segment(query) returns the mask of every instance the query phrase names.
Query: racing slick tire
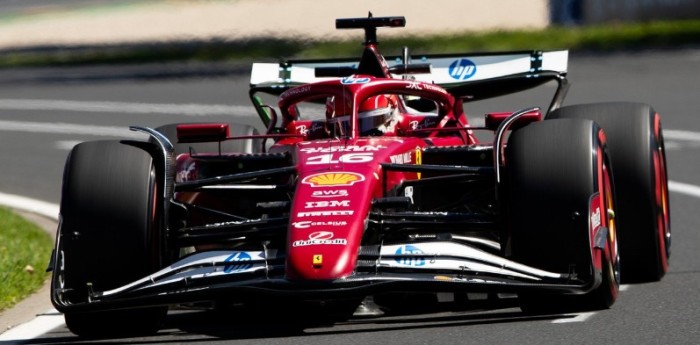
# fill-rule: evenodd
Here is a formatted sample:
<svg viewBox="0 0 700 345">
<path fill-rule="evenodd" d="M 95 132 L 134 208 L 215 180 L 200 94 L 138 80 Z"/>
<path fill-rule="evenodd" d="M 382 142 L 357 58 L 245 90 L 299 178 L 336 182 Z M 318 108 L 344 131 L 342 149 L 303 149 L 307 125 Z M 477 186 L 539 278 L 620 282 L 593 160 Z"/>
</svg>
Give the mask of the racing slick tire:
<svg viewBox="0 0 700 345">
<path fill-rule="evenodd" d="M 177 125 L 182 123 L 174 123 L 160 126 L 154 129 L 167 137 L 174 146 L 174 156 L 176 157 L 180 154 L 192 151 L 201 153 L 206 152 L 219 152 L 219 142 L 187 143 L 178 143 L 177 136 Z M 261 141 L 257 140 L 229 140 L 221 142 L 221 152 L 225 153 L 228 152 L 232 153 L 237 152 L 247 153 L 260 152 L 262 146 Z M 258 134 L 257 130 L 253 127 L 248 125 L 230 123 L 230 136 L 246 136 Z"/>
<path fill-rule="evenodd" d="M 604 309 L 610 307 L 616 300 L 619 289 L 619 257 L 617 247 L 614 213 L 615 208 L 614 191 L 604 133 L 597 124 L 589 120 L 564 119 L 543 121 L 531 124 L 512 133 L 506 150 L 508 226 L 510 231 L 510 242 L 507 246 L 514 261 L 551 272 L 570 275 L 571 284 L 580 284 L 583 293 L 578 294 L 532 291 L 519 294 L 520 307 L 524 312 L 540 314 Z"/>
<path fill-rule="evenodd" d="M 548 115 L 547 119 L 564 118 L 583 118 L 595 121 L 604 129 L 608 140 L 608 148 L 612 161 L 618 206 L 616 212 L 619 233 L 621 262 L 621 278 L 627 283 L 659 281 L 668 270 L 671 241 L 670 215 L 665 151 L 660 118 L 659 114 L 648 104 L 616 102 L 575 105 L 560 108 Z"/>
<path fill-rule="evenodd" d="M 69 154 L 64 171 L 62 197 L 60 209 L 61 217 L 57 243 L 57 258 L 52 282 L 53 298 L 60 299 L 60 303 L 54 302 L 60 311 L 62 305 L 89 303 L 89 293 L 113 289 L 143 278 L 159 268 L 160 236 L 158 214 L 159 202 L 157 197 L 158 187 L 153 157 L 144 149 L 152 145 L 144 142 L 115 141 L 86 142 L 76 145 Z M 79 336 L 94 337 L 137 335 L 155 333 L 167 312 L 167 307 L 150 307 L 136 309 L 81 311 L 64 310 L 65 322 L 70 331 Z"/>
</svg>

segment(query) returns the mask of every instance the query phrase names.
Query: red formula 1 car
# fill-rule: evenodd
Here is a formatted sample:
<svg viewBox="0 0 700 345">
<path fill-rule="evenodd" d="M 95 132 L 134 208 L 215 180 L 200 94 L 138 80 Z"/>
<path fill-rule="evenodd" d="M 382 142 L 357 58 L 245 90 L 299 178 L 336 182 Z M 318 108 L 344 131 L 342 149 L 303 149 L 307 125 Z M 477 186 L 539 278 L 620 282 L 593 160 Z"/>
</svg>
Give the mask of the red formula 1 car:
<svg viewBox="0 0 700 345">
<path fill-rule="evenodd" d="M 278 314 L 291 305 L 314 306 L 328 313 L 348 315 L 369 296 L 386 313 L 439 294 L 469 303 L 467 293 L 516 296 L 524 312 L 562 312 L 607 308 L 615 302 L 621 277 L 631 282 L 660 280 L 668 268 L 670 225 L 664 146 L 659 115 L 648 104 L 612 103 L 561 106 L 567 86 L 567 51 L 538 51 L 413 57 L 421 63 L 411 63 L 409 54 L 386 59 L 377 50 L 376 28 L 404 26 L 404 17 L 337 19 L 337 27 L 365 30 L 364 52 L 359 60 L 288 61 L 253 65 L 250 95 L 267 131 L 263 134 L 248 126 L 223 123 L 173 124 L 155 128 L 132 127 L 150 135 L 150 141 L 100 141 L 78 144 L 71 152 L 65 168 L 60 223 L 53 260 L 52 302 L 65 316 L 69 330 L 80 335 L 103 335 L 115 330 L 114 323 L 125 325 L 118 332 L 154 331 L 169 305 L 206 303 L 261 308 L 266 314 Z M 514 112 L 486 114 L 483 127 L 470 126 L 463 109 L 469 102 L 528 89 L 551 81 L 559 85 L 548 109 L 529 108 Z M 494 133 L 490 142 L 479 141 L 477 131 Z M 275 107 L 265 103 L 271 94 L 277 99 Z"/>
</svg>

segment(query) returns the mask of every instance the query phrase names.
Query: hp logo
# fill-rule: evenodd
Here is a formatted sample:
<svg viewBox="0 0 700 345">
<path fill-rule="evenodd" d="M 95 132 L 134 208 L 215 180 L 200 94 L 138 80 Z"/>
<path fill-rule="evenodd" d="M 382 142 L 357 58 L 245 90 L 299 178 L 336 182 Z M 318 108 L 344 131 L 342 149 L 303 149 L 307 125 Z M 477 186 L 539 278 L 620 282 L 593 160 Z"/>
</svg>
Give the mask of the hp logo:
<svg viewBox="0 0 700 345">
<path fill-rule="evenodd" d="M 396 258 L 395 260 L 398 264 L 410 266 L 415 266 L 417 267 L 426 265 L 425 257 L 413 256 L 411 257 Z M 397 255 L 404 255 L 409 254 L 407 255 L 423 254 L 424 252 L 420 249 L 411 245 L 405 245 L 398 248 L 395 253 Z"/>
<path fill-rule="evenodd" d="M 467 59 L 459 59 L 450 64 L 448 71 L 449 75 L 453 78 L 457 80 L 466 80 L 472 77 L 476 72 L 477 68 L 475 64 L 471 60 Z"/>
<path fill-rule="evenodd" d="M 224 273 L 229 273 L 236 272 L 248 269 L 254 266 L 249 262 L 253 259 L 248 253 L 244 252 L 235 252 L 229 256 L 224 262 L 230 262 L 234 264 L 224 266 Z"/>
</svg>

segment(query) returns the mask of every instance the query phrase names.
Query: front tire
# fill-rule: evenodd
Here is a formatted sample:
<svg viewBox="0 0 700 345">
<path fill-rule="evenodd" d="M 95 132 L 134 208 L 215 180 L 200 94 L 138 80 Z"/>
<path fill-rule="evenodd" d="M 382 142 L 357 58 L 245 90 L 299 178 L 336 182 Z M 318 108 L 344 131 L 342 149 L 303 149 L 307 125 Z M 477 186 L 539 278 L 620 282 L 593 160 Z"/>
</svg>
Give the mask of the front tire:
<svg viewBox="0 0 700 345">
<path fill-rule="evenodd" d="M 77 144 L 70 153 L 65 167 L 61 205 L 61 223 L 58 233 L 58 265 L 54 269 L 53 290 L 54 303 L 60 311 L 62 305 L 87 303 L 90 291 L 103 291 L 113 289 L 144 277 L 156 270 L 159 265 L 160 240 L 158 185 L 152 156 L 145 150 L 147 143 L 119 141 L 95 141 Z M 81 336 L 95 337 L 154 333 L 168 308 L 164 307 L 130 310 L 77 312 L 65 311 L 65 321 L 71 332 Z"/>
<path fill-rule="evenodd" d="M 531 124 L 512 133 L 507 149 L 506 162 L 508 180 L 507 199 L 510 242 L 505 245 L 510 251 L 509 255 L 517 262 L 552 272 L 567 273 L 573 268 L 581 284 L 590 284 L 591 291 L 578 295 L 567 295 L 533 292 L 519 294 L 521 309 L 529 313 L 546 313 L 604 309 L 610 307 L 616 300 L 619 289 L 619 271 L 614 214 L 614 192 L 609 163 L 607 158 L 604 132 L 590 120 L 550 120 Z M 592 239 L 601 234 L 608 235 L 596 246 Z M 600 219 L 597 225 L 588 220 Z"/>
<path fill-rule="evenodd" d="M 665 152 L 660 117 L 653 108 L 645 104 L 620 102 L 576 105 L 559 108 L 548 115 L 547 119 L 567 118 L 588 119 L 595 121 L 604 129 L 608 139 L 608 147 L 614 169 L 613 177 L 617 191 L 621 266 L 623 282 L 648 282 L 660 280 L 667 273 L 670 254 L 671 236 L 670 215 Z"/>
</svg>

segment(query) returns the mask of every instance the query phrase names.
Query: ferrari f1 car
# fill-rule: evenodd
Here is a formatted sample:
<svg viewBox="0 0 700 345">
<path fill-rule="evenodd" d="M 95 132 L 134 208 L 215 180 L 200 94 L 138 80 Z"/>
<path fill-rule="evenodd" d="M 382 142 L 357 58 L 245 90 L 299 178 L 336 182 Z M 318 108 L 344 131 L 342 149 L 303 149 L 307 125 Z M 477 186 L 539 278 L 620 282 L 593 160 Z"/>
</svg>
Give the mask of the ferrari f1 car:
<svg viewBox="0 0 700 345">
<path fill-rule="evenodd" d="M 404 17 L 371 17 L 336 20 L 338 29 L 364 29 L 364 49 L 359 59 L 287 61 L 252 65 L 250 97 L 264 125 L 259 128 L 227 123 L 189 123 L 164 125 L 158 128 L 131 127 L 150 136 L 148 140 L 112 140 L 81 143 L 73 148 L 65 165 L 59 225 L 52 263 L 52 303 L 63 313 L 70 331 L 80 335 L 100 335 L 115 331 L 114 324 L 122 324 L 121 332 L 153 331 L 169 306 L 195 304 L 262 306 L 266 313 L 277 313 L 289 302 L 319 306 L 348 315 L 370 295 L 384 312 L 410 303 L 415 296 L 474 293 L 516 296 L 525 313 L 562 312 L 609 308 L 616 300 L 621 278 L 631 282 L 660 280 L 669 267 L 670 219 L 663 135 L 659 115 L 648 104 L 610 103 L 561 106 L 567 89 L 567 51 L 534 51 L 478 54 L 410 56 L 406 48 L 401 56 L 385 57 L 378 52 L 376 28 L 405 26 Z M 557 86 L 549 108 L 487 113 L 481 126 L 470 125 L 464 110 L 471 102 L 525 90 L 547 83 Z M 492 133 L 491 140 L 479 139 L 477 133 Z"/>
</svg>

